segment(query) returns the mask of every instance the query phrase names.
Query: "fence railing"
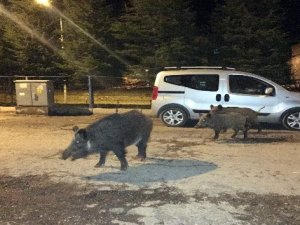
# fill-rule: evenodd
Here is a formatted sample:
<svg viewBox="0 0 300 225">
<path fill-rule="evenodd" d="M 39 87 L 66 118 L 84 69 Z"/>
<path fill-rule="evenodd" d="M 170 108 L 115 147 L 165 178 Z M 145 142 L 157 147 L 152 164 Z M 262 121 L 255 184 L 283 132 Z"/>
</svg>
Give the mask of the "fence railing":
<svg viewBox="0 0 300 225">
<path fill-rule="evenodd" d="M 97 107 L 125 107 L 138 106 L 141 108 L 150 108 L 152 88 L 148 81 L 136 79 L 120 77 L 80 76 L 82 77 L 73 78 L 60 76 L 53 76 L 49 77 L 41 76 L 0 76 L 0 106 L 8 105 L 12 106 L 16 105 L 16 94 L 14 80 L 52 80 L 54 88 L 54 102 L 58 104 L 89 105 L 90 108 Z"/>
<path fill-rule="evenodd" d="M 151 104 L 152 87 L 149 81 L 124 77 L 92 76 L 82 76 L 74 78 L 65 76 L 53 76 L 49 77 L 43 76 L 0 76 L 0 106 L 16 106 L 16 93 L 14 81 L 17 80 L 52 80 L 54 87 L 54 99 L 55 103 L 60 104 L 87 105 L 91 108 L 96 107 L 126 107 L 139 106 L 139 108 L 149 108 Z M 282 85 L 288 90 L 300 92 L 300 80 L 295 80 L 292 84 Z"/>
</svg>

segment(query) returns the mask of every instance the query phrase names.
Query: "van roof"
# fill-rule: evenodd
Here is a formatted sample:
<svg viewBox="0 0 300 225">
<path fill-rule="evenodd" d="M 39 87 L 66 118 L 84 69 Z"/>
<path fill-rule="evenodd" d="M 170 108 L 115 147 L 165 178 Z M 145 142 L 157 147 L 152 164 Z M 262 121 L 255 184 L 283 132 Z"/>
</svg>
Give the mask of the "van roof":
<svg viewBox="0 0 300 225">
<path fill-rule="evenodd" d="M 164 70 L 181 70 L 194 69 L 198 70 L 196 69 L 210 69 L 227 70 L 235 70 L 235 68 L 230 67 L 214 66 L 171 66 L 169 67 L 164 67 Z"/>
</svg>

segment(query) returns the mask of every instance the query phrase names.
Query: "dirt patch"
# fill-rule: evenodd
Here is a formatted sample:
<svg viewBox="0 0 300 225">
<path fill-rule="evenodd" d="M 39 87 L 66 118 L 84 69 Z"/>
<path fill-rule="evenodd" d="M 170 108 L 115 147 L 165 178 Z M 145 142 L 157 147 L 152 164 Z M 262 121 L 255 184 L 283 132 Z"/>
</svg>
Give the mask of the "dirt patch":
<svg viewBox="0 0 300 225">
<path fill-rule="evenodd" d="M 73 224 L 101 224 L 105 225 L 114 224 L 118 224 L 111 221 L 118 220 L 128 222 L 133 222 L 140 224 L 137 220 L 138 216 L 126 213 L 136 206 L 140 206 L 148 202 L 152 202 L 157 206 L 167 203 L 177 204 L 188 202 L 185 196 L 176 192 L 174 188 L 166 187 L 153 190 L 141 189 L 136 191 L 122 190 L 104 190 L 98 191 L 94 190 L 90 191 L 87 187 L 83 189 L 73 185 L 64 183 L 56 183 L 50 182 L 47 176 L 2 177 L 0 179 L 0 224 Z"/>
<path fill-rule="evenodd" d="M 52 183 L 47 176 L 4 177 L 3 175 L 0 179 L 0 224 L 7 224 L 102 224 L 104 225 L 125 223 L 132 224 L 144 224 L 139 220 L 140 216 L 130 213 L 131 210 L 138 207 L 148 207 L 146 206 L 158 207 L 168 204 L 175 205 L 182 204 L 186 204 L 192 201 L 199 203 L 210 202 L 218 207 L 225 202 L 230 204 L 231 207 L 244 209 L 244 213 L 232 213 L 232 216 L 240 220 L 242 224 L 246 223 L 256 225 L 264 224 L 267 225 L 296 225 L 300 224 L 300 196 L 283 196 L 275 194 L 259 195 L 252 193 L 238 193 L 235 195 L 231 195 L 223 193 L 216 197 L 211 197 L 204 193 L 199 192 L 192 196 L 186 196 L 177 189 L 173 187 L 165 187 L 154 189 L 124 190 L 126 189 L 114 190 L 94 190 L 88 187 L 83 188 L 69 184 L 63 183 Z"/>
<path fill-rule="evenodd" d="M 216 197 L 210 197 L 202 193 L 196 193 L 195 198 L 199 201 L 205 200 L 215 204 L 222 204 L 222 202 L 227 202 L 231 205 L 236 208 L 243 207 L 246 214 L 240 215 L 234 215 L 242 221 L 247 221 L 251 224 L 280 225 L 296 225 L 300 224 L 300 196 L 284 196 L 276 194 L 259 195 L 252 193 L 244 192 L 246 193 L 237 193 L 235 196 L 223 193 Z"/>
</svg>

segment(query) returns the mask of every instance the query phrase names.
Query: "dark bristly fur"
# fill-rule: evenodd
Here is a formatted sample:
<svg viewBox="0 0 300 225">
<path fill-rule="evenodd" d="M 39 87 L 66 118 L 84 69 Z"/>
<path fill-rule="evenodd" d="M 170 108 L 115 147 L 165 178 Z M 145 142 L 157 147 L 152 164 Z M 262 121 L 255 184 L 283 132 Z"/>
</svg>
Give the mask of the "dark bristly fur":
<svg viewBox="0 0 300 225">
<path fill-rule="evenodd" d="M 67 149 L 63 153 L 61 158 L 66 159 L 72 157 L 73 160 L 84 157 L 90 154 L 100 152 L 100 159 L 95 167 L 99 167 L 104 165 L 108 151 L 113 151 L 120 161 L 121 165 L 121 170 L 126 170 L 128 166 L 126 158 L 126 152 L 125 148 L 130 145 L 136 145 L 138 148 L 138 157 L 142 160 L 146 158 L 146 153 L 147 143 L 151 133 L 153 125 L 152 120 L 143 114 L 135 110 L 134 110 L 121 114 L 113 114 L 97 121 L 83 129 L 76 127 L 72 128 L 75 133 L 73 140 Z"/>
<path fill-rule="evenodd" d="M 239 113 L 243 115 L 247 118 L 247 123 L 248 123 L 250 127 L 257 127 L 259 133 L 262 129 L 260 124 L 258 121 L 258 116 L 259 112 L 257 112 L 249 108 L 243 107 L 245 108 L 233 107 L 224 107 L 221 105 L 216 106 L 210 105 L 211 109 L 210 113 L 227 113 L 232 112 Z M 263 106 L 260 110 L 264 108 Z"/>
<path fill-rule="evenodd" d="M 196 124 L 195 128 L 207 127 L 212 128 L 215 132 L 215 134 L 214 139 L 218 139 L 220 131 L 226 130 L 230 128 L 234 130 L 234 134 L 232 136 L 233 139 L 241 129 L 242 130 L 244 134 L 244 138 L 247 138 L 247 132 L 249 128 L 246 119 L 246 117 L 238 113 L 231 112 L 229 113 L 221 113 L 223 114 L 213 113 L 204 114 L 199 118 L 199 122 Z"/>
</svg>

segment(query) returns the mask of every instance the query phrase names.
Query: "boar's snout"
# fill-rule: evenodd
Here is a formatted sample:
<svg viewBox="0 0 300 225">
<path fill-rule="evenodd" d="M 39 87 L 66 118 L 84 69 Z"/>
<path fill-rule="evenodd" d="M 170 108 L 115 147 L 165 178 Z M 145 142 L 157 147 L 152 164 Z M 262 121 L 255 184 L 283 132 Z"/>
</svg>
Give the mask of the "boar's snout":
<svg viewBox="0 0 300 225">
<path fill-rule="evenodd" d="M 193 127 L 196 128 L 201 128 L 201 124 L 199 122 Z"/>
<path fill-rule="evenodd" d="M 194 127 L 197 128 L 206 128 L 207 127 L 207 123 L 206 122 L 202 117 Z"/>
<path fill-rule="evenodd" d="M 71 152 L 69 150 L 65 150 L 62 154 L 62 159 L 65 160 L 71 156 Z"/>
<path fill-rule="evenodd" d="M 84 150 L 76 151 L 71 151 L 73 150 L 66 149 L 62 154 L 62 159 L 66 160 L 67 159 L 71 157 L 71 159 L 72 161 L 80 158 L 84 158 L 88 156 L 89 152 Z"/>
<path fill-rule="evenodd" d="M 205 128 L 207 127 L 203 124 L 197 124 L 193 127 L 197 129 L 200 128 Z"/>
</svg>

